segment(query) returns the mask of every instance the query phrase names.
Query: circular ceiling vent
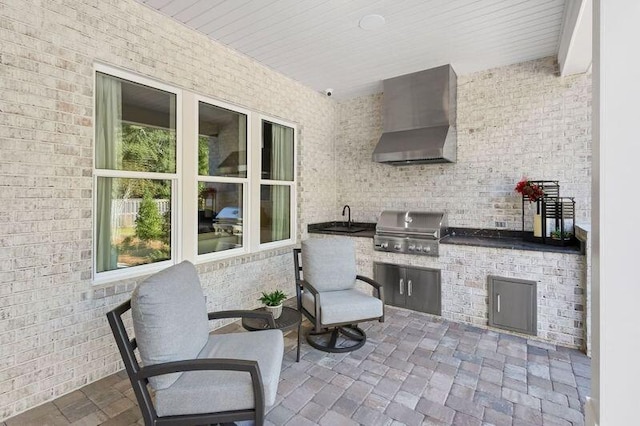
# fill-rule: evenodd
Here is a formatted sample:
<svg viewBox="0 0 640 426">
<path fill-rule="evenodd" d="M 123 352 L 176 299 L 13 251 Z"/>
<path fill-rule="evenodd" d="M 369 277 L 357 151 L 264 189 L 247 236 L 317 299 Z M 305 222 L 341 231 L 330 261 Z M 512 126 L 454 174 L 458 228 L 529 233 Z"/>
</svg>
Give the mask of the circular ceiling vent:
<svg viewBox="0 0 640 426">
<path fill-rule="evenodd" d="M 370 14 L 366 15 L 360 19 L 359 24 L 360 28 L 367 30 L 374 30 L 382 28 L 385 25 L 386 21 L 384 17 L 380 15 L 376 14 Z"/>
</svg>

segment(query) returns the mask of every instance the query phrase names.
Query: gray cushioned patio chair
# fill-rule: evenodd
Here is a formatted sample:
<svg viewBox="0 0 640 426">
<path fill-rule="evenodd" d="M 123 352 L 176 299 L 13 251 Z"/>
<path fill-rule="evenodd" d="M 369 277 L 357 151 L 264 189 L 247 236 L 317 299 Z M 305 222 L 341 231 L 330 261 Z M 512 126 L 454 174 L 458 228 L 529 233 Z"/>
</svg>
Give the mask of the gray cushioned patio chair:
<svg viewBox="0 0 640 426">
<path fill-rule="evenodd" d="M 132 298 L 107 314 L 114 335 L 146 424 L 151 425 L 196 425 L 222 423 L 253 419 L 257 425 L 263 425 L 265 406 L 274 405 L 284 350 L 282 331 L 276 329 L 226 334 L 209 334 L 208 320 L 239 317 L 258 317 L 266 320 L 275 329 L 275 322 L 270 314 L 251 311 L 228 311 L 207 313 L 205 299 L 194 264 L 183 262 L 153 275 L 138 285 L 132 294 Z M 121 317 L 129 308 L 132 312 L 135 339 L 130 340 Z M 156 392 L 154 405 L 147 384 Z M 137 362 L 134 350 L 138 348 L 142 366 Z"/>
<path fill-rule="evenodd" d="M 294 260 L 298 308 L 315 326 L 306 336 L 309 344 L 318 349 L 329 352 L 348 352 L 362 347 L 366 341 L 366 334 L 356 323 L 373 320 L 384 321 L 384 303 L 383 286 L 371 279 L 357 274 L 354 242 L 349 238 L 313 238 L 301 242 L 301 249 L 294 249 Z M 356 279 L 373 287 L 376 297 L 356 289 Z"/>
</svg>

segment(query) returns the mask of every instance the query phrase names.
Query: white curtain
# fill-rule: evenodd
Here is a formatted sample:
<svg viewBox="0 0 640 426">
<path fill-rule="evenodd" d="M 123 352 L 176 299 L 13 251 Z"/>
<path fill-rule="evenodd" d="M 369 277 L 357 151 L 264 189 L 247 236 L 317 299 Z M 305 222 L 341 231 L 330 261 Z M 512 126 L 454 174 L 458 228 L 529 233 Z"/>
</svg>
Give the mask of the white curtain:
<svg viewBox="0 0 640 426">
<path fill-rule="evenodd" d="M 98 73 L 96 84 L 96 168 L 103 169 L 117 169 L 120 149 L 122 145 L 121 125 L 122 117 L 121 83 L 117 79 Z M 117 253 L 116 248 L 112 246 L 111 235 L 113 225 L 111 212 L 113 195 L 113 178 L 97 178 L 97 235 L 96 248 L 97 272 L 112 270 L 117 268 Z"/>
<path fill-rule="evenodd" d="M 271 173 L 271 179 L 276 180 L 289 181 L 293 181 L 293 129 L 288 127 L 272 123 L 271 128 L 272 132 Z M 272 241 L 278 241 L 290 238 L 290 187 L 283 185 L 275 185 L 271 187 L 272 205 Z"/>
<path fill-rule="evenodd" d="M 272 124 L 271 128 L 272 132 L 271 180 L 293 181 L 293 129 L 288 127 L 276 124 Z"/>
</svg>

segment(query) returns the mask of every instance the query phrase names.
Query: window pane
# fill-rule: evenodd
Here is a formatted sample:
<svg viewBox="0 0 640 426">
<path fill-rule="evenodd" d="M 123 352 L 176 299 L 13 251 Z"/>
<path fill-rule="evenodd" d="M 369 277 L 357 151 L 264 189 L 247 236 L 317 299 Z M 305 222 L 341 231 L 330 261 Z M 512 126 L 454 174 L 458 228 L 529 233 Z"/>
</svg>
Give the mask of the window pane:
<svg viewBox="0 0 640 426">
<path fill-rule="evenodd" d="M 198 215 L 198 254 L 212 253 L 242 247 L 243 223 L 243 185 L 234 183 L 221 183 L 199 182 Z"/>
<path fill-rule="evenodd" d="M 247 177 L 247 162 L 246 158 L 247 140 L 247 119 L 246 115 L 201 102 L 199 102 L 199 129 L 198 174 L 202 176 L 220 176 Z"/>
<path fill-rule="evenodd" d="M 171 180 L 165 180 L 117 178 L 99 177 L 97 181 L 97 236 L 96 240 L 97 272 L 102 272 L 171 259 Z"/>
<path fill-rule="evenodd" d="M 293 181 L 294 157 L 294 146 L 293 142 L 294 134 L 293 128 L 288 127 L 263 120 L 262 163 L 262 174 L 261 178 L 267 180 L 274 180 Z"/>
<path fill-rule="evenodd" d="M 260 240 L 261 244 L 275 241 L 286 240 L 290 238 L 290 187 L 285 185 L 261 185 L 261 201 L 260 224 L 261 231 Z"/>
<path fill-rule="evenodd" d="M 103 74 L 97 72 L 96 89 L 96 167 L 102 169 L 154 172 L 175 173 L 176 169 L 176 95 L 171 93 Z"/>
</svg>

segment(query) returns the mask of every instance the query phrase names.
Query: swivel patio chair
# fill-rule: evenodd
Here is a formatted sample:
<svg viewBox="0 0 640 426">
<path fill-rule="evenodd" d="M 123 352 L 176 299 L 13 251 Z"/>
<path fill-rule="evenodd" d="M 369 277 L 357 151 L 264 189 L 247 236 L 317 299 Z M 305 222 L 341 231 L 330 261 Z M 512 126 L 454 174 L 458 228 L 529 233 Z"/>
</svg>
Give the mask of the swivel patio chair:
<svg viewBox="0 0 640 426">
<path fill-rule="evenodd" d="M 284 350 L 282 332 L 276 329 L 225 334 L 209 334 L 208 320 L 241 317 L 264 318 L 275 329 L 275 323 L 271 314 L 251 311 L 227 311 L 207 313 L 205 301 L 195 266 L 188 262 L 182 262 L 151 276 L 136 287 L 131 299 L 109 312 L 107 316 L 138 402 L 146 425 L 197 425 L 223 423 L 245 420 L 254 420 L 256 425 L 263 425 L 266 405 L 274 405 Z M 121 316 L 130 309 L 136 338 L 130 339 Z M 139 350 L 142 366 L 136 360 L 135 348 Z M 155 404 L 152 399 L 149 387 L 155 391 Z"/>
<path fill-rule="evenodd" d="M 302 241 L 301 249 L 294 249 L 294 260 L 298 308 L 311 322 L 314 327 L 306 336 L 308 343 L 314 348 L 328 352 L 349 352 L 362 347 L 366 341 L 366 334 L 357 324 L 366 321 L 376 320 L 384 322 L 384 298 L 382 285 L 371 279 L 357 274 L 354 242 L 349 238 L 319 238 Z M 371 286 L 376 297 L 355 288 L 357 279 Z"/>
</svg>

